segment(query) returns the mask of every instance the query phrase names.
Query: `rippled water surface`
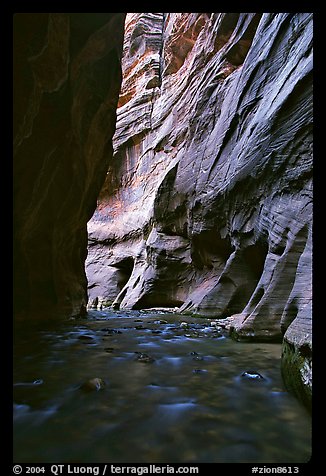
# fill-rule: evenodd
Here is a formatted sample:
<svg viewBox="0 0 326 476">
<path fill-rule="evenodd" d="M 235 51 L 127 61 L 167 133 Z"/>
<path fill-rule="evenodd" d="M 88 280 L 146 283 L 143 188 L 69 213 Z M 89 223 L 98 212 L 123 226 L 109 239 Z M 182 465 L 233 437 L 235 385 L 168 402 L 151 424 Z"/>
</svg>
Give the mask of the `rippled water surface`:
<svg viewBox="0 0 326 476">
<path fill-rule="evenodd" d="M 280 374 L 281 344 L 240 343 L 233 341 L 210 325 L 210 320 L 161 313 L 92 311 L 89 318 L 50 327 L 17 329 L 15 333 L 14 360 L 14 462 L 92 463 L 103 462 L 134 462 L 159 463 L 218 462 L 296 463 L 309 461 L 311 449 L 311 425 L 310 416 L 297 400 L 285 391 Z"/>
</svg>

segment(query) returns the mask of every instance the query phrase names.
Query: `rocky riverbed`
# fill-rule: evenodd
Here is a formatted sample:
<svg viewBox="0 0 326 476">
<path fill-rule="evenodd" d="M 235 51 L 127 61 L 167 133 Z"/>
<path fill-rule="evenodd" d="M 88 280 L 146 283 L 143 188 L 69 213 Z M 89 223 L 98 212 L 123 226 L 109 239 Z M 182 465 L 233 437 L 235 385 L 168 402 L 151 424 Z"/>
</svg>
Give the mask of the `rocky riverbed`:
<svg viewBox="0 0 326 476">
<path fill-rule="evenodd" d="M 311 425 L 310 416 L 302 405 L 284 389 L 280 373 L 281 344 L 236 342 L 229 338 L 225 330 L 206 319 L 189 317 L 158 311 L 89 311 L 88 318 L 54 325 L 16 329 L 14 371 L 14 453 L 16 462 L 90 463 L 95 462 L 145 462 L 149 463 L 220 462 L 295 463 L 309 461 L 311 449 Z"/>
</svg>

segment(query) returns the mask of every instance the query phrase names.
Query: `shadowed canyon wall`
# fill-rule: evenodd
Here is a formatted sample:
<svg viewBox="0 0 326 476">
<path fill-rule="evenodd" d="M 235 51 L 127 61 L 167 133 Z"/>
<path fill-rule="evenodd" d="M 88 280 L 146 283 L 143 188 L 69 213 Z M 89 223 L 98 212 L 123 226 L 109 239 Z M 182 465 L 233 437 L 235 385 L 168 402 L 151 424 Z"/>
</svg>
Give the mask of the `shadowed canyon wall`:
<svg viewBox="0 0 326 476">
<path fill-rule="evenodd" d="M 97 197 L 103 183 L 112 153 L 112 137 L 115 131 L 117 103 L 121 84 L 121 58 L 123 43 L 125 13 L 16 13 L 13 20 L 14 34 L 14 218 L 14 297 L 15 315 L 20 318 L 53 315 L 57 316 L 77 315 L 85 311 L 87 299 L 87 284 L 84 267 L 87 250 L 87 222 L 93 214 Z"/>
<path fill-rule="evenodd" d="M 127 15 L 123 59 L 123 81 L 119 104 L 113 156 L 96 210 L 89 224 L 89 251 L 86 263 L 90 306 L 112 305 L 116 308 L 133 309 L 156 307 L 178 307 L 181 312 L 226 319 L 231 335 L 238 339 L 283 340 L 283 372 L 288 386 L 308 402 L 311 391 L 312 146 L 312 13 L 136 13 Z"/>
</svg>

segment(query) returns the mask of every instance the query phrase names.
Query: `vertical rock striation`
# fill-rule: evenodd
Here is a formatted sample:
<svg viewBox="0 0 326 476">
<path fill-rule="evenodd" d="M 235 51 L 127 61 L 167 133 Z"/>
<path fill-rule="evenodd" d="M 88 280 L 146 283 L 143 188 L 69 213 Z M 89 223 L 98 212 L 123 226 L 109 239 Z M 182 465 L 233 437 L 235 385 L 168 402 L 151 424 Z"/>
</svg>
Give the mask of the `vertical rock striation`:
<svg viewBox="0 0 326 476">
<path fill-rule="evenodd" d="M 86 290 L 87 284 L 84 267 L 87 250 L 87 222 L 92 215 L 112 154 L 112 137 L 115 130 L 116 110 L 121 80 L 121 60 L 125 14 L 97 13 L 20 13 L 14 15 L 14 300 L 16 316 L 73 315 L 84 311 L 87 297 Z"/>
<path fill-rule="evenodd" d="M 89 224 L 89 252 L 87 263 L 90 304 L 112 304 L 116 307 L 136 309 L 157 306 L 178 306 L 181 312 L 218 318 L 230 317 L 230 333 L 237 339 L 283 340 L 283 372 L 287 383 L 309 403 L 311 392 L 311 314 L 312 196 L 312 13 L 142 13 L 127 15 L 123 62 L 124 77 L 119 105 L 113 156 L 95 213 Z"/>
</svg>

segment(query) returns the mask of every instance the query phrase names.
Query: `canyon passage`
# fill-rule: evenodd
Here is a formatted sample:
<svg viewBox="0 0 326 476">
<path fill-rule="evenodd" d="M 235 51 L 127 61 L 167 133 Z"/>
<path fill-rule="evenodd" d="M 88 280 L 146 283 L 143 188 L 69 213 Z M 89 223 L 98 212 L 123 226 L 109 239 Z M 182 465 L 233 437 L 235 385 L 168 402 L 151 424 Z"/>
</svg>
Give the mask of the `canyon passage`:
<svg viewBox="0 0 326 476">
<path fill-rule="evenodd" d="M 312 13 L 175 13 L 59 14 L 15 14 L 14 19 L 14 309 L 15 321 L 14 411 L 15 461 L 94 461 L 194 462 L 308 462 L 311 453 L 310 422 L 312 368 Z M 23 439 L 31 424 L 35 431 L 24 448 Z M 58 428 L 63 426 L 70 442 L 59 438 Z"/>
</svg>

